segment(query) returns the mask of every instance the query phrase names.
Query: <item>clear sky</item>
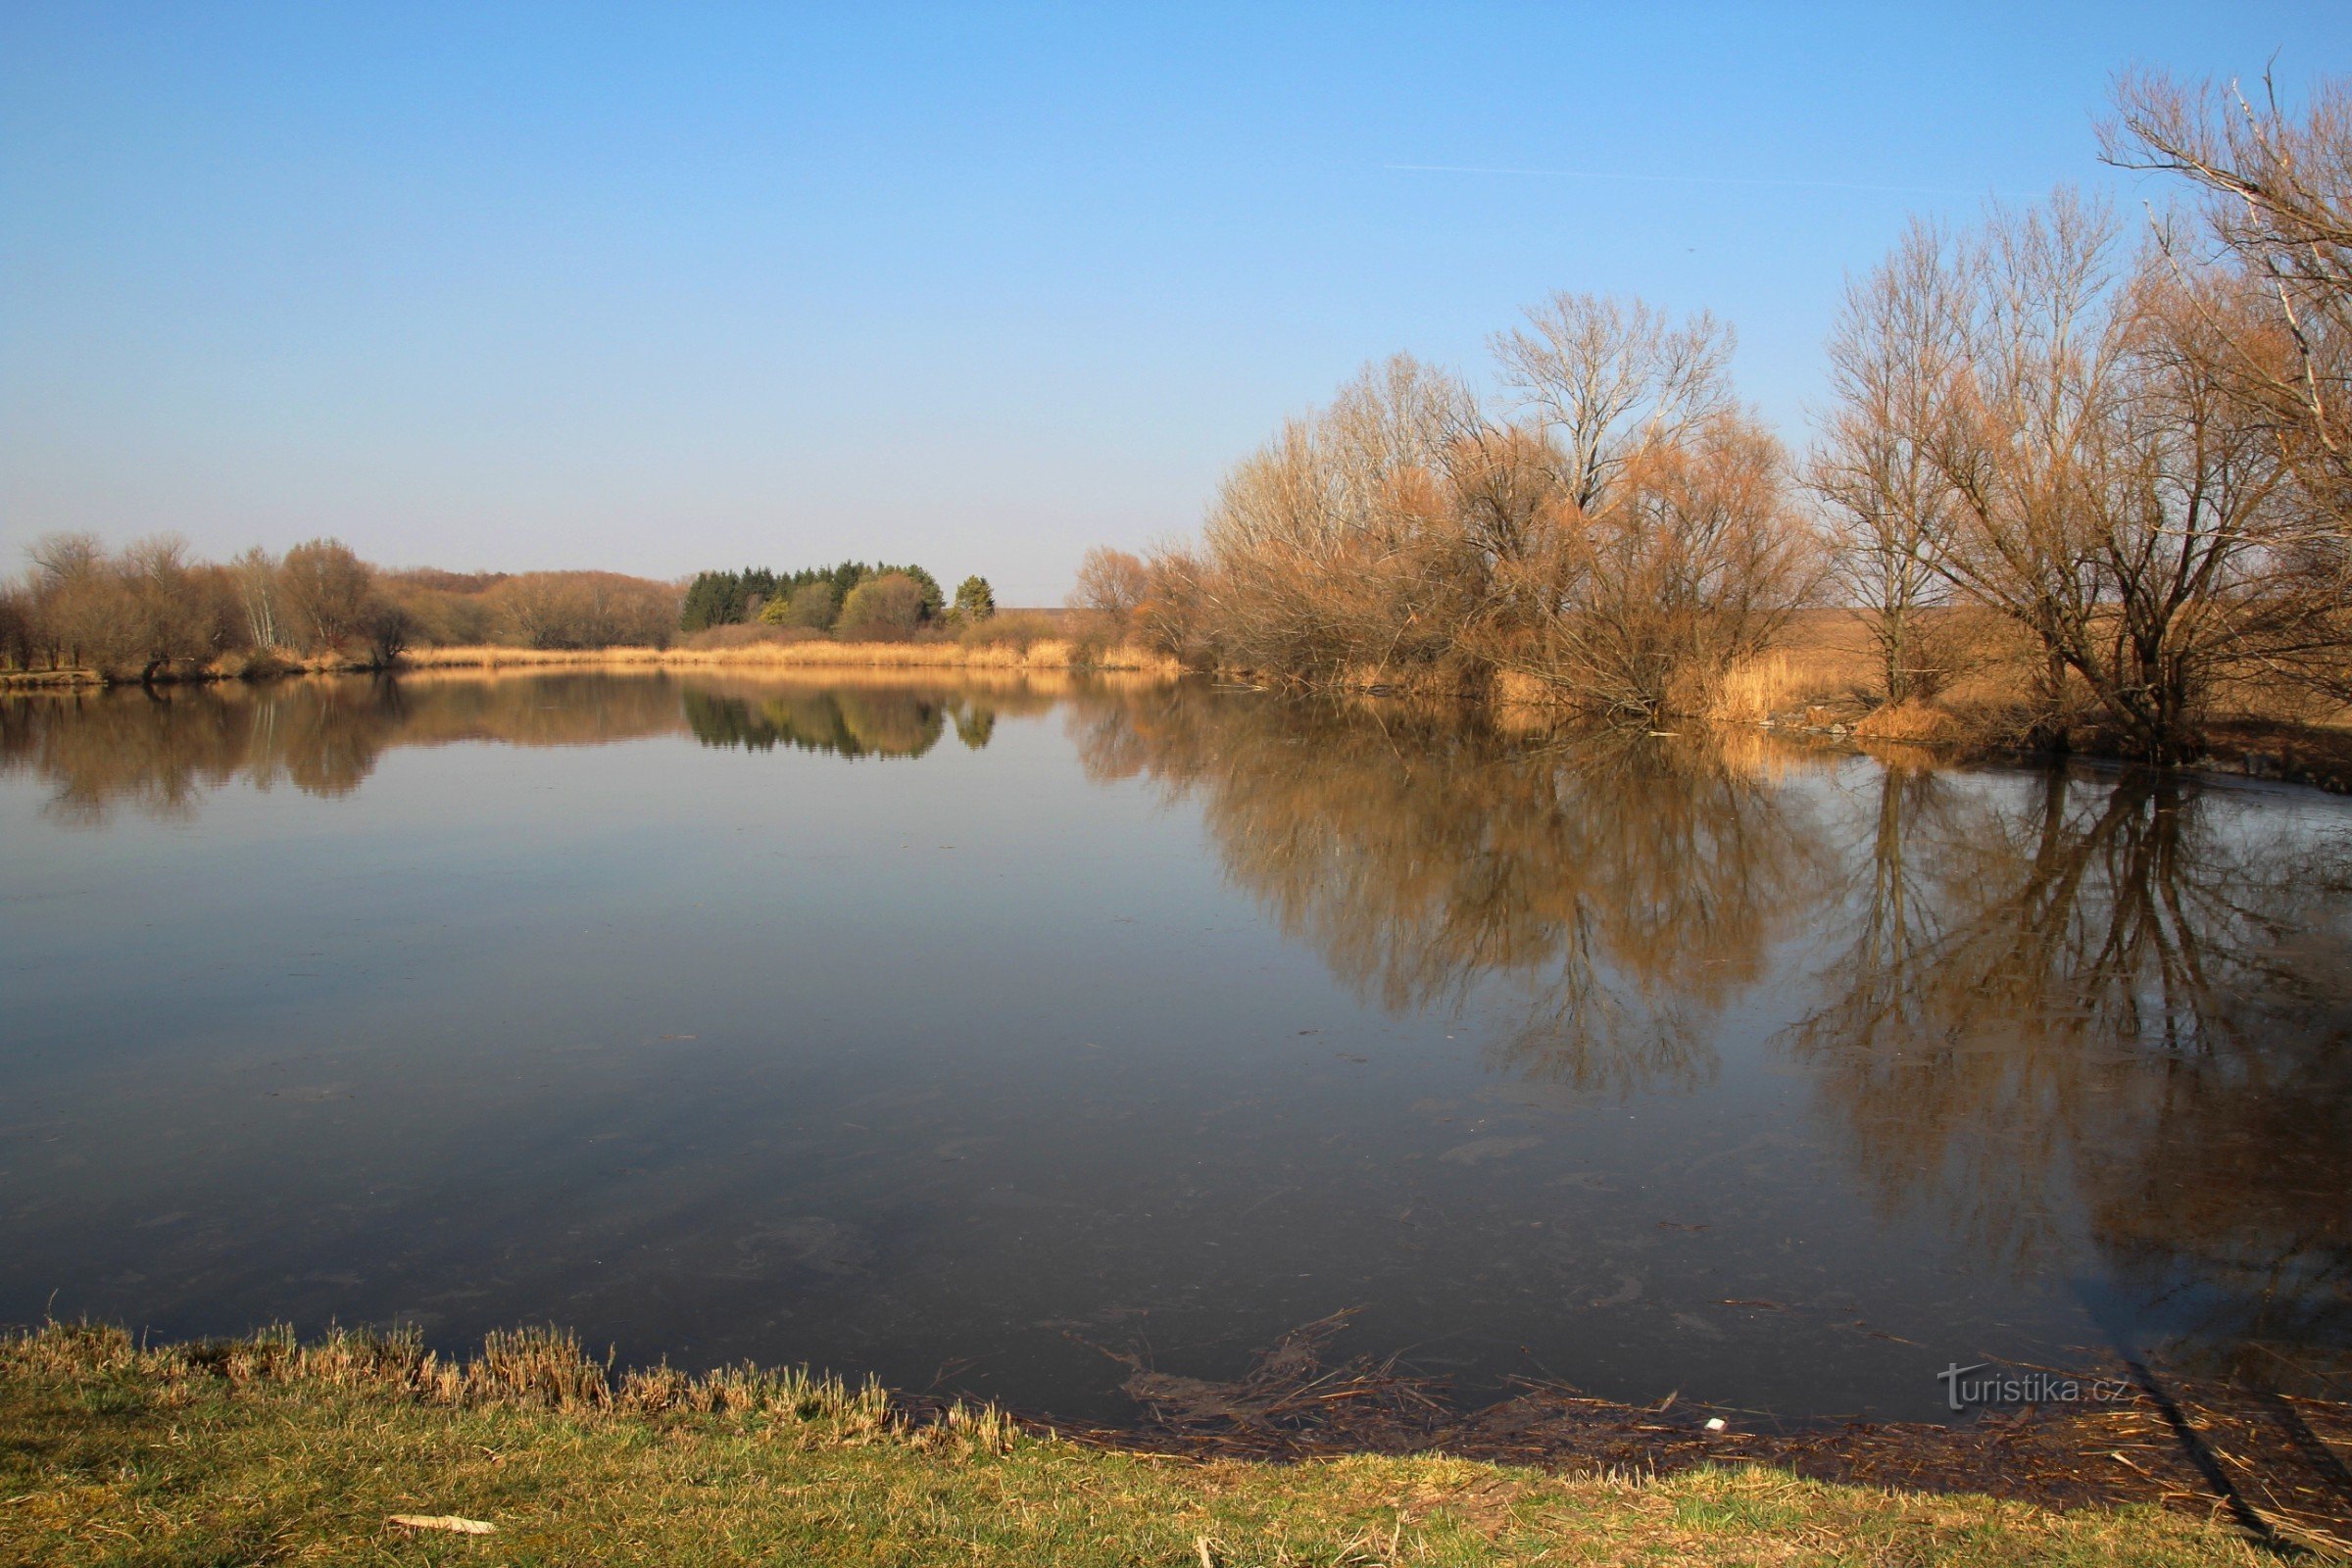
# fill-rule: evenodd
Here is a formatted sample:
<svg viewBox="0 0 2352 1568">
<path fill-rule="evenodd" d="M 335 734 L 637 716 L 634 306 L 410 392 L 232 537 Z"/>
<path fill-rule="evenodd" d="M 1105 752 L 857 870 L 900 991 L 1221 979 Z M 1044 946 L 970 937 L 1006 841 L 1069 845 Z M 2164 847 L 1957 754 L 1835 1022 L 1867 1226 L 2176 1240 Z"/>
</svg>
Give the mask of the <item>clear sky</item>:
<svg viewBox="0 0 2352 1568">
<path fill-rule="evenodd" d="M 208 555 L 335 533 L 379 563 L 475 568 L 593 565 L 668 577 L 715 564 L 912 558 L 948 580 L 984 571 L 1006 604 L 1057 602 L 1083 548 L 1191 530 L 1225 466 L 1368 359 L 1400 349 L 1477 372 L 1486 335 L 1554 289 L 1638 292 L 1675 309 L 1711 308 L 1739 326 L 1742 385 L 1796 439 L 1821 390 L 1820 345 L 1844 275 L 1874 264 L 1912 210 L 1966 217 L 1988 193 L 2031 197 L 2065 179 L 2145 193 L 2094 164 L 2092 128 L 2114 71 L 2132 62 L 2224 76 L 2275 69 L 2288 89 L 2352 67 L 2352 5 L 2238 2 L 1958 6 L 897 7 L 869 5 L 115 4 L 0 3 L 0 564 L 45 530 L 86 527 L 114 541 L 175 529 Z"/>
</svg>

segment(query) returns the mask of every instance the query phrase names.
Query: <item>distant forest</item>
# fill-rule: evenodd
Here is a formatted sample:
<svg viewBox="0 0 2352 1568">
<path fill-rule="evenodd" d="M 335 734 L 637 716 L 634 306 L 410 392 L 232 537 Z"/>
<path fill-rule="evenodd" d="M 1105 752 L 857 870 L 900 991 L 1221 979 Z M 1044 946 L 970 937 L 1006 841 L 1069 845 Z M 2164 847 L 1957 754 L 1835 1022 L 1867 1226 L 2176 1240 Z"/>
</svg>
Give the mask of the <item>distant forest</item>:
<svg viewBox="0 0 2352 1568">
<path fill-rule="evenodd" d="M 919 618 L 928 619 L 940 614 L 945 600 L 937 580 L 922 567 L 845 562 L 833 566 L 807 567 L 787 573 L 750 567 L 734 571 L 704 571 L 693 578 L 686 591 L 680 616 L 680 630 L 691 633 L 718 625 L 750 623 L 765 617 L 769 623 L 803 624 L 817 630 L 831 630 L 848 596 L 867 581 L 894 574 L 909 578 L 919 590 Z M 804 618 L 786 619 L 797 612 Z"/>
</svg>

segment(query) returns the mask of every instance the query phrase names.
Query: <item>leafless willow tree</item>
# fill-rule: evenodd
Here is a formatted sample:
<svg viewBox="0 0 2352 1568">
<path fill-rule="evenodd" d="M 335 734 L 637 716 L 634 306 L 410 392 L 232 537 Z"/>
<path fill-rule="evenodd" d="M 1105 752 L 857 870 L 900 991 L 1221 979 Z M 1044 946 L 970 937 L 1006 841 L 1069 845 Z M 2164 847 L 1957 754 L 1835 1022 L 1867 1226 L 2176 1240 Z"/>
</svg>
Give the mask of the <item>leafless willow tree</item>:
<svg viewBox="0 0 2352 1568">
<path fill-rule="evenodd" d="M 1324 409 L 1293 421 L 1229 475 L 1211 511 L 1199 556 L 1162 550 L 1150 565 L 1151 600 L 1169 611 L 1154 639 L 1187 644 L 1190 656 L 1304 683 L 1480 691 L 1498 671 L 1520 675 L 1563 703 L 1634 718 L 1705 706 L 1731 663 L 1757 651 L 1802 600 L 1811 576 L 1808 531 L 1789 501 L 1785 453 L 1730 389 L 1731 333 L 1703 315 L 1681 322 L 1642 302 L 1561 294 L 1492 343 L 1516 408 L 1490 414 L 1460 379 L 1402 355 L 1364 370 Z"/>
<path fill-rule="evenodd" d="M 2257 283 L 2293 348 L 2283 359 L 2252 341 L 2229 364 L 2238 393 L 2266 414 L 2289 463 L 2339 532 L 2352 525 L 2352 86 L 2339 78 L 2322 83 L 2302 116 L 2289 112 L 2267 76 L 2258 93 L 2180 80 L 2163 73 L 2132 73 L 2117 83 L 2115 116 L 2101 127 L 2102 156 L 2120 167 L 2163 172 L 2182 177 L 2200 197 L 2205 234 L 2219 252 Z M 2176 260 L 2197 270 L 2207 261 L 2168 234 Z"/>
<path fill-rule="evenodd" d="M 1837 593 L 1865 616 L 1878 656 L 1883 694 L 1889 703 L 1935 696 L 1958 658 L 1944 614 L 1952 590 L 1938 564 L 1954 529 L 1952 496 L 1924 442 L 1937 399 L 1961 359 L 1955 324 L 1963 314 L 1949 294 L 1961 282 L 1942 262 L 1947 242 L 1934 227 L 1916 222 L 1887 263 L 1861 281 L 1849 283 L 1828 347 L 1834 403 L 1807 469 L 1807 484 L 1822 503 L 1828 527 L 1828 570 Z"/>
<path fill-rule="evenodd" d="M 1815 577 L 1810 536 L 1790 500 L 1786 453 L 1756 416 L 1740 406 L 1728 376 L 1734 334 L 1703 313 L 1681 322 L 1642 302 L 1563 293 L 1530 313 L 1527 324 L 1493 341 L 1526 423 L 1515 442 L 1488 442 L 1488 460 L 1469 470 L 1494 586 L 1481 619 L 1481 649 L 1495 665 L 1543 684 L 1575 704 L 1648 722 L 1671 710 L 1704 711 L 1733 664 L 1761 651 L 1804 601 Z"/>
<path fill-rule="evenodd" d="M 1452 521 L 1445 479 L 1446 454 L 1457 437 L 1478 423 L 1477 408 L 1459 380 L 1403 355 L 1362 371 L 1324 411 L 1288 423 L 1272 443 L 1242 463 L 1223 484 L 1204 530 L 1205 572 L 1197 577 L 1223 657 L 1244 666 L 1310 681 L 1373 683 L 1444 666 L 1456 656 L 1459 631 L 1475 602 L 1475 567 Z"/>
<path fill-rule="evenodd" d="M 1807 597 L 1815 577 L 1815 552 L 1790 499 L 1786 456 L 1777 439 L 1751 415 L 1727 410 L 1666 441 L 1644 442 L 1623 460 L 1602 503 L 1587 511 L 1564 499 L 1545 515 L 1530 550 L 1496 565 L 1496 610 L 1486 645 L 1497 665 L 1550 686 L 1578 705 L 1648 723 L 1669 712 L 1704 712 L 1733 665 L 1766 648 Z"/>
<path fill-rule="evenodd" d="M 2029 731 L 2047 744 L 2063 739 L 2078 691 L 2127 751 L 2160 761 L 2178 760 L 2195 751 L 2198 712 L 2223 675 L 2309 642 L 2313 601 L 2277 591 L 2274 580 L 2296 536 L 2286 466 L 2258 411 L 2235 393 L 2228 361 L 2256 343 L 2245 292 L 2225 275 L 2179 273 L 2150 251 L 2128 256 L 2112 210 L 2063 191 L 2035 209 L 1997 209 L 1980 229 L 1954 234 L 1919 227 L 1851 300 L 1833 348 L 1842 373 L 1822 466 L 1862 545 L 1845 556 L 1849 581 L 1916 592 L 1918 566 L 2030 632 L 2039 650 Z"/>
<path fill-rule="evenodd" d="M 341 541 L 319 538 L 287 550 L 275 575 L 288 621 L 299 646 L 310 652 L 331 653 L 362 637 L 375 583 L 374 571 Z"/>
<path fill-rule="evenodd" d="M 2112 165 L 2179 175 L 2196 199 L 2197 224 L 2159 223 L 2158 242 L 2175 274 L 2234 294 L 2253 307 L 2215 313 L 2206 325 L 2215 353 L 2212 368 L 2291 472 L 2303 526 L 2273 563 L 2280 597 L 2328 613 L 2304 617 L 2300 636 L 2286 637 L 2271 667 L 2342 702 L 2352 697 L 2352 84 L 2340 77 L 2322 82 L 2300 114 L 2290 110 L 2267 75 L 2257 91 L 2136 72 L 2118 81 L 2114 116 L 2101 128 L 2102 153 Z"/>
<path fill-rule="evenodd" d="M 1491 340 L 1506 384 L 1552 447 L 1564 499 L 1583 512 L 1600 509 L 1636 455 L 1669 446 L 1737 408 L 1728 373 L 1736 334 L 1705 312 L 1680 322 L 1644 301 L 1564 292 L 1528 312 L 1526 323 Z"/>
<path fill-rule="evenodd" d="M 673 586 L 615 573 L 593 571 L 523 572 L 502 579 L 484 595 L 502 634 L 522 646 L 547 649 L 579 649 L 617 646 L 666 647 L 677 623 L 679 593 Z"/>
<path fill-rule="evenodd" d="M 1075 586 L 1066 601 L 1068 609 L 1101 617 L 1120 641 L 1127 637 L 1137 610 L 1149 593 L 1149 572 L 1144 561 L 1130 552 L 1099 546 L 1088 551 L 1078 569 Z"/>
</svg>

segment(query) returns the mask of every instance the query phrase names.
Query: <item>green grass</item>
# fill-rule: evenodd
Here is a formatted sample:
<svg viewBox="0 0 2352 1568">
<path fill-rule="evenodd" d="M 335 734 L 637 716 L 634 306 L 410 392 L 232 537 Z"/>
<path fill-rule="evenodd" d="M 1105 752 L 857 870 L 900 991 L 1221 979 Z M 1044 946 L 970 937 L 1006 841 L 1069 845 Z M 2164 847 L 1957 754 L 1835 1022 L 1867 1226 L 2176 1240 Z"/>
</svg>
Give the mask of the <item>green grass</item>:
<svg viewBox="0 0 2352 1568">
<path fill-rule="evenodd" d="M 1701 1471 L 1666 1480 L 1574 1479 L 1452 1459 L 1356 1457 L 1285 1466 L 1158 1458 L 1019 1434 L 990 1411 L 959 1410 L 944 1423 L 912 1424 L 878 1392 L 794 1374 L 612 1375 L 561 1336 L 509 1336 L 462 1365 L 435 1359 L 409 1341 L 345 1337 L 305 1348 L 278 1334 L 244 1343 L 142 1349 L 114 1331 L 59 1325 L 0 1343 L 0 1562 L 12 1564 L 2253 1564 L 2259 1554 L 2223 1529 L 2150 1509 L 2052 1511 L 1982 1498 L 1915 1495 L 1814 1484 L 1763 1469 Z M 494 1523 L 490 1537 L 414 1534 L 387 1523 L 394 1513 L 463 1516 Z"/>
</svg>

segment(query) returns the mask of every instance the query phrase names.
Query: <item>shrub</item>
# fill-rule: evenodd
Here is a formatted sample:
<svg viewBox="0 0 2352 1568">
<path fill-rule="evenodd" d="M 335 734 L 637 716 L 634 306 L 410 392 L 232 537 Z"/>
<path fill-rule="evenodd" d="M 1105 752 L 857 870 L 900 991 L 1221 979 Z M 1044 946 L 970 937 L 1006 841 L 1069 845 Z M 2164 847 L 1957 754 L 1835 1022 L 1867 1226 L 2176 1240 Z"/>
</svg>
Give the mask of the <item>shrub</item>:
<svg viewBox="0 0 2352 1568">
<path fill-rule="evenodd" d="M 507 578 L 483 596 L 509 627 L 512 640 L 522 646 L 543 649 L 575 649 L 619 646 L 667 647 L 679 619 L 678 591 L 669 584 L 602 571 L 529 572 Z"/>
<path fill-rule="evenodd" d="M 724 650 L 765 645 L 780 646 L 821 639 L 822 634 L 808 627 L 754 623 L 718 623 L 681 638 L 682 646 L 695 650 Z"/>
<path fill-rule="evenodd" d="M 832 581 L 821 579 L 804 584 L 768 602 L 761 610 L 759 618 L 764 624 L 807 628 L 820 631 L 832 628 L 841 612 L 841 596 Z"/>
<path fill-rule="evenodd" d="M 882 640 L 901 639 L 910 635 L 923 618 L 924 595 L 921 585 L 906 573 L 892 572 L 868 579 L 854 589 L 843 603 L 835 628 L 844 637 Z"/>
<path fill-rule="evenodd" d="M 965 626 L 958 639 L 967 647 L 1013 646 L 1024 652 L 1034 643 L 1056 638 L 1062 634 L 1053 617 L 1033 612 L 1019 612 L 995 614 L 984 620 Z"/>
</svg>

